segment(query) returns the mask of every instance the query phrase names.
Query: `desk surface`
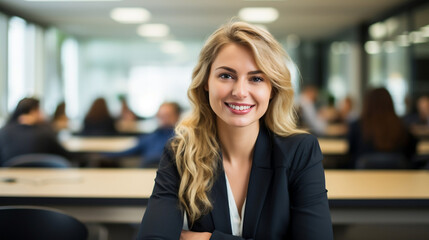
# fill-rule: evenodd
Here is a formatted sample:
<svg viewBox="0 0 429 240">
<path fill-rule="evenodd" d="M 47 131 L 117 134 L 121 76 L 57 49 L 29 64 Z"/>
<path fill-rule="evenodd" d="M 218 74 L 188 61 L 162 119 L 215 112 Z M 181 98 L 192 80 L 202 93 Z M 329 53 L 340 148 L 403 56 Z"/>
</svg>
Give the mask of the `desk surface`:
<svg viewBox="0 0 429 240">
<path fill-rule="evenodd" d="M 348 144 L 346 139 L 342 138 L 318 138 L 321 149 L 323 154 L 336 155 L 343 155 L 347 153 L 348 149 Z M 421 140 L 418 142 L 417 149 L 417 154 L 422 155 L 424 155 L 429 154 L 429 141 Z"/>
<path fill-rule="evenodd" d="M 40 169 L 0 169 L 0 198 L 9 197 L 21 198 L 30 197 L 73 198 L 94 198 L 117 199 L 148 199 L 151 194 L 156 174 L 156 170 L 130 169 L 78 169 L 62 170 Z M 368 200 L 391 199 L 412 199 L 429 200 L 429 171 L 358 171 L 336 170 L 326 170 L 326 181 L 329 199 L 334 200 L 364 199 Z M 6 182 L 11 179 L 17 182 Z"/>
<path fill-rule="evenodd" d="M 44 197 L 67 198 L 133 198 L 148 199 L 151 194 L 156 173 L 155 170 L 133 169 L 66 169 L 62 170 L 48 169 L 0 169 L 0 197 Z M 9 182 L 11 180 L 16 182 Z"/>
<path fill-rule="evenodd" d="M 137 137 L 72 137 L 63 141 L 62 143 L 66 149 L 72 152 L 117 152 L 125 150 L 133 146 L 137 143 Z M 319 138 L 319 143 L 323 154 L 332 155 L 342 155 L 346 154 L 348 149 L 348 145 L 347 141 L 343 138 Z M 420 141 L 417 147 L 418 154 L 429 154 L 429 141 Z"/>
<path fill-rule="evenodd" d="M 129 148 L 134 146 L 137 142 L 137 137 L 72 137 L 62 141 L 63 146 L 69 151 L 74 152 L 118 152 Z"/>
</svg>

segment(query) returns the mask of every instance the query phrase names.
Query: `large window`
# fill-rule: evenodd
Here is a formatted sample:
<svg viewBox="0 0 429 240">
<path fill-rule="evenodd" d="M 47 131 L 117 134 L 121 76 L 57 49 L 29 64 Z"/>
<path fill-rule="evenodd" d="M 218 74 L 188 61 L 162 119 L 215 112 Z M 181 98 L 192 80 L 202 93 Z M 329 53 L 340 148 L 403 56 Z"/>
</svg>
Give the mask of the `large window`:
<svg viewBox="0 0 429 240">
<path fill-rule="evenodd" d="M 369 40 L 365 44 L 365 50 L 368 55 L 369 87 L 386 87 L 392 96 L 397 114 L 404 115 L 406 111 L 405 99 L 409 93 L 409 88 L 411 81 L 410 57 L 409 54 L 411 41 L 408 34 L 409 26 L 407 14 L 402 14 L 373 24 L 368 28 Z"/>
<path fill-rule="evenodd" d="M 8 26 L 7 17 L 4 15 L 0 13 L 0 125 L 1 127 L 3 122 L 6 117 L 7 109 L 7 53 L 7 30 Z"/>
<path fill-rule="evenodd" d="M 19 100 L 27 95 L 26 86 L 26 60 L 25 56 L 26 29 L 26 21 L 20 18 L 16 17 L 12 17 L 9 22 L 8 41 L 9 45 L 8 46 L 9 51 L 8 54 L 8 109 L 10 113 L 15 107 Z"/>
</svg>

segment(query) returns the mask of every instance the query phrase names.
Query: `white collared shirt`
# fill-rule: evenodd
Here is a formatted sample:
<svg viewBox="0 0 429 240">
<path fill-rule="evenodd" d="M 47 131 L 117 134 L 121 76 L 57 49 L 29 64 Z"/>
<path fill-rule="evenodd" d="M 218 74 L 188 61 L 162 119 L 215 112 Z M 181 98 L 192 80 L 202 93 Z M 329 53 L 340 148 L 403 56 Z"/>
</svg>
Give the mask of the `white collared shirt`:
<svg viewBox="0 0 429 240">
<path fill-rule="evenodd" d="M 244 214 L 245 210 L 246 200 L 244 202 L 242 207 L 241 216 L 239 215 L 237 206 L 230 186 L 229 181 L 225 172 L 225 176 L 227 188 L 227 193 L 229 209 L 232 234 L 235 236 L 242 236 L 243 222 Z M 188 223 L 186 214 L 184 214 L 184 219 L 183 230 L 189 230 L 188 227 Z"/>
<path fill-rule="evenodd" d="M 245 200 L 242 207 L 241 216 L 239 214 L 237 206 L 228 179 L 226 173 L 225 174 L 226 182 L 229 208 L 231 225 L 232 233 L 235 236 L 242 236 L 243 222 L 244 215 L 246 202 L 246 198 Z"/>
</svg>

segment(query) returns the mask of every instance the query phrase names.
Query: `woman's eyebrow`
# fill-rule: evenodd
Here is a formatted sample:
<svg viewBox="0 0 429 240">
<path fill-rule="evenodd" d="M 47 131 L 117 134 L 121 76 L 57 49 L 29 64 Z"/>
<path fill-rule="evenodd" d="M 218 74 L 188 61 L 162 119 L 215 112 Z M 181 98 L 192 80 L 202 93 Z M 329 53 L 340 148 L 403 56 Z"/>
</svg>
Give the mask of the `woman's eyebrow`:
<svg viewBox="0 0 429 240">
<path fill-rule="evenodd" d="M 237 71 L 229 67 L 223 66 L 216 68 L 216 70 L 221 69 L 223 69 L 231 72 L 235 74 L 237 73 Z M 263 71 L 259 70 L 254 70 L 256 71 L 252 71 L 248 72 L 248 75 L 262 74 L 261 73 L 263 74 Z"/>
<path fill-rule="evenodd" d="M 261 74 L 263 74 L 263 71 L 259 70 L 254 70 L 256 71 L 252 71 L 248 72 L 248 75 Z"/>
<path fill-rule="evenodd" d="M 216 68 L 216 70 L 221 69 L 223 69 L 231 72 L 236 74 L 237 72 L 237 71 L 229 67 L 223 66 Z"/>
</svg>

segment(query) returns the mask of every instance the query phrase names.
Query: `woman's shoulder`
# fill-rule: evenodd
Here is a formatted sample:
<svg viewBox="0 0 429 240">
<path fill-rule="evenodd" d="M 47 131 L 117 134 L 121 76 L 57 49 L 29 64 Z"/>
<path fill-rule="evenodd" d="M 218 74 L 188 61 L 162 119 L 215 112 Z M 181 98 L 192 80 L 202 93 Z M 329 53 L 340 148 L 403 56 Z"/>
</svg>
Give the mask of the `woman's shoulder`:
<svg viewBox="0 0 429 240">
<path fill-rule="evenodd" d="M 319 145 L 317 138 L 313 135 L 304 133 L 300 133 L 284 137 L 275 135 L 273 138 L 273 159 L 276 167 L 285 167 L 298 168 L 303 167 L 311 162 L 317 161 L 321 161 L 323 158 Z"/>
<path fill-rule="evenodd" d="M 317 139 L 314 135 L 307 133 L 296 133 L 298 134 L 294 134 L 287 136 L 281 136 L 274 134 L 273 133 L 274 143 L 276 145 L 283 146 L 287 146 L 288 148 L 293 147 L 299 147 L 303 144 L 306 145 L 306 143 L 311 143 L 315 141 L 317 141 Z"/>
</svg>

